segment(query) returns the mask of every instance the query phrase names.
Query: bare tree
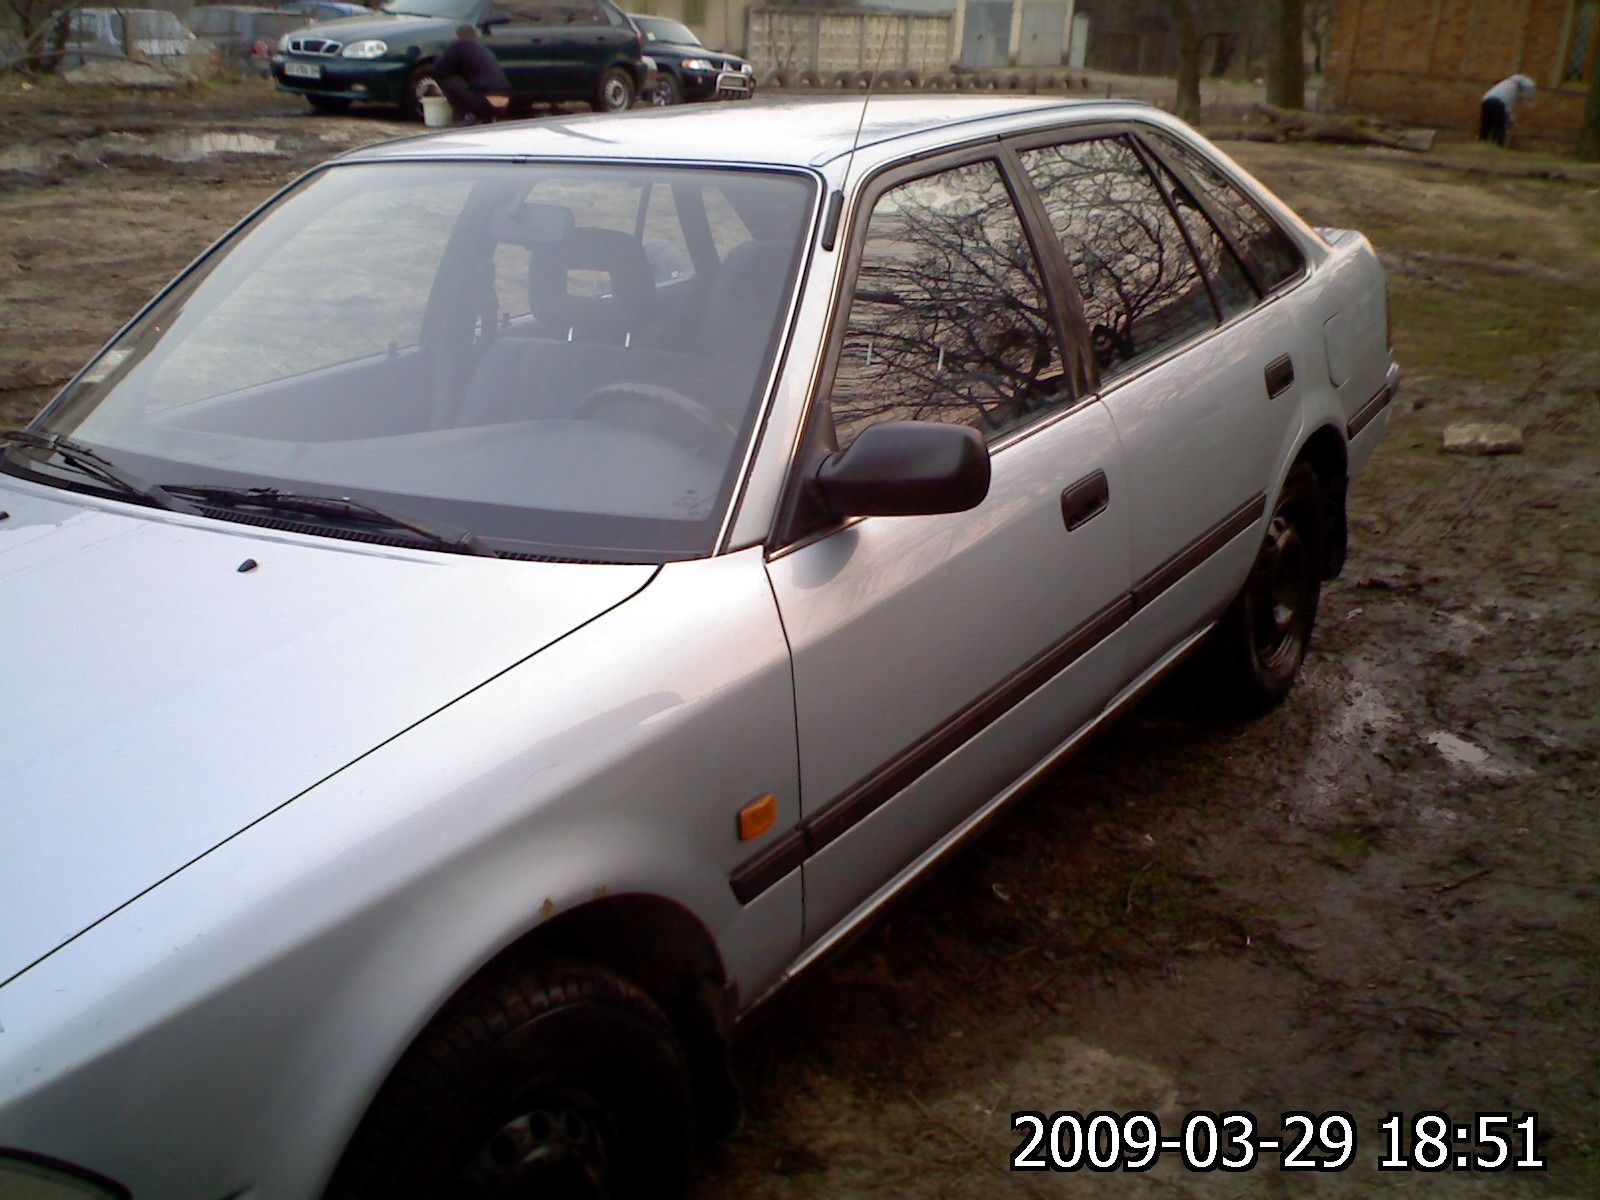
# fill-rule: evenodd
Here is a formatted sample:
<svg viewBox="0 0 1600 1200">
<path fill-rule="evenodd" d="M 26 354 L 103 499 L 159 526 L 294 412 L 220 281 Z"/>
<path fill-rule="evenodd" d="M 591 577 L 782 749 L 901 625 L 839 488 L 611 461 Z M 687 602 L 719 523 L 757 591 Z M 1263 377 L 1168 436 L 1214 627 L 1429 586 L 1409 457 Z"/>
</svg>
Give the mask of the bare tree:
<svg viewBox="0 0 1600 1200">
<path fill-rule="evenodd" d="M 1586 100 L 1584 122 L 1580 132 L 1578 148 L 1578 157 L 1587 161 L 1600 161 L 1600 65 L 1592 70 Z"/>
<path fill-rule="evenodd" d="M 1268 85 L 1268 101 L 1279 108 L 1302 110 L 1305 106 L 1305 67 L 1304 56 L 1305 0 L 1277 0 L 1277 16 L 1273 56 Z"/>
<path fill-rule="evenodd" d="M 0 23 L 11 25 L 18 34 L 23 49 L 20 63 L 28 67 L 37 67 L 41 62 L 54 18 L 57 13 L 73 7 L 75 0 L 0 0 Z"/>
<path fill-rule="evenodd" d="M 1334 12 L 1334 0 L 1305 0 L 1304 22 L 1306 31 L 1312 39 L 1314 60 L 1313 65 L 1314 72 L 1320 76 L 1324 71 L 1326 55 L 1331 38 Z"/>
<path fill-rule="evenodd" d="M 1172 18 L 1178 49 L 1177 86 L 1175 111 L 1181 119 L 1193 122 L 1199 120 L 1200 110 L 1200 38 L 1193 0 L 1172 0 Z"/>
</svg>

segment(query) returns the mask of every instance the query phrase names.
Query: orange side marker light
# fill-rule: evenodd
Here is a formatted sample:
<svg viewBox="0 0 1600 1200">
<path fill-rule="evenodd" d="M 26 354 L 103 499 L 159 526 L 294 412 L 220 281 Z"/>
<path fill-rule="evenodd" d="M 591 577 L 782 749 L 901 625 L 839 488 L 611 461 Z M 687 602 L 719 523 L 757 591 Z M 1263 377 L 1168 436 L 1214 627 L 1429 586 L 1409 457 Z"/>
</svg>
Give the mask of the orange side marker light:
<svg viewBox="0 0 1600 1200">
<path fill-rule="evenodd" d="M 776 820 L 777 811 L 775 795 L 769 793 L 763 795 L 748 803 L 739 811 L 738 820 L 739 836 L 741 840 L 750 840 L 760 836 L 771 828 Z"/>
</svg>

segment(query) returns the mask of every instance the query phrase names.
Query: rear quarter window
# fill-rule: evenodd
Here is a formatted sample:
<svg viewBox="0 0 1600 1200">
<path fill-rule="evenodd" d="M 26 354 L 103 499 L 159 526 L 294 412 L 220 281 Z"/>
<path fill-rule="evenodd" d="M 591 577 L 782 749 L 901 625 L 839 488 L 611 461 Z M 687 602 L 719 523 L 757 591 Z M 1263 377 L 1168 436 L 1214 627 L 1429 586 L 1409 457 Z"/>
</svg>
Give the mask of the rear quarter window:
<svg viewBox="0 0 1600 1200">
<path fill-rule="evenodd" d="M 1273 290 L 1299 276 L 1304 270 L 1304 258 L 1291 238 L 1229 179 L 1218 167 L 1193 148 L 1171 136 L 1152 130 L 1143 135 L 1154 147 L 1182 170 L 1211 204 L 1246 258 L 1254 267 L 1265 289 Z"/>
</svg>

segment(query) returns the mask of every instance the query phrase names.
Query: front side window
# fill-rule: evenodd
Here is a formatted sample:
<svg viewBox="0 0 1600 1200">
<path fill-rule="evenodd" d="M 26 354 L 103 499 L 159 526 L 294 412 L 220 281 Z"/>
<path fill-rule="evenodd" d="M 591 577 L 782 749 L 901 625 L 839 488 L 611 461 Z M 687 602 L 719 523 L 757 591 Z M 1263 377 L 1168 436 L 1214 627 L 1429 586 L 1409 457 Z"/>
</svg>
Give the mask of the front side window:
<svg viewBox="0 0 1600 1200">
<path fill-rule="evenodd" d="M 1026 151 L 1021 156 L 1073 268 L 1101 377 L 1108 379 L 1217 323 L 1209 292 L 1188 243 L 1156 183 L 1130 144 L 1122 138 L 1102 138 Z"/>
<path fill-rule="evenodd" d="M 1068 398 L 1061 357 L 1035 253 L 996 163 L 987 159 L 892 187 L 877 200 L 869 223 L 830 403 L 841 448 L 868 424 L 890 420 L 931 420 L 970 425 L 993 438 Z"/>
<path fill-rule="evenodd" d="M 505 552 L 612 561 L 661 561 L 711 552 L 783 333 L 817 193 L 812 177 L 785 172 L 555 164 L 402 163 L 342 165 L 319 173 L 282 198 L 174 287 L 74 382 L 34 427 L 83 443 L 136 475 L 206 507 L 224 488 L 352 498 L 388 512 L 470 531 Z M 11 453 L 3 469 L 69 485 L 60 463 Z"/>
</svg>

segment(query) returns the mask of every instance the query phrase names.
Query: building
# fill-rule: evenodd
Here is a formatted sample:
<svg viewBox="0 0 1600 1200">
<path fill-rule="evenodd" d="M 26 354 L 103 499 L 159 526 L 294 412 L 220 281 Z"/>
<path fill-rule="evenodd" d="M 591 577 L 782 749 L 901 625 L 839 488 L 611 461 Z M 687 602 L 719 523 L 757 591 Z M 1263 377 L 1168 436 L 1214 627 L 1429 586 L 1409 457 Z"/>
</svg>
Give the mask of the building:
<svg viewBox="0 0 1600 1200">
<path fill-rule="evenodd" d="M 1326 71 L 1330 94 L 1337 105 L 1468 135 L 1476 134 L 1480 97 L 1491 84 L 1516 72 L 1535 80 L 1540 92 L 1516 107 L 1517 144 L 1574 149 L 1583 120 L 1586 91 L 1594 81 L 1600 55 L 1600 0 L 1338 0 Z"/>
</svg>

